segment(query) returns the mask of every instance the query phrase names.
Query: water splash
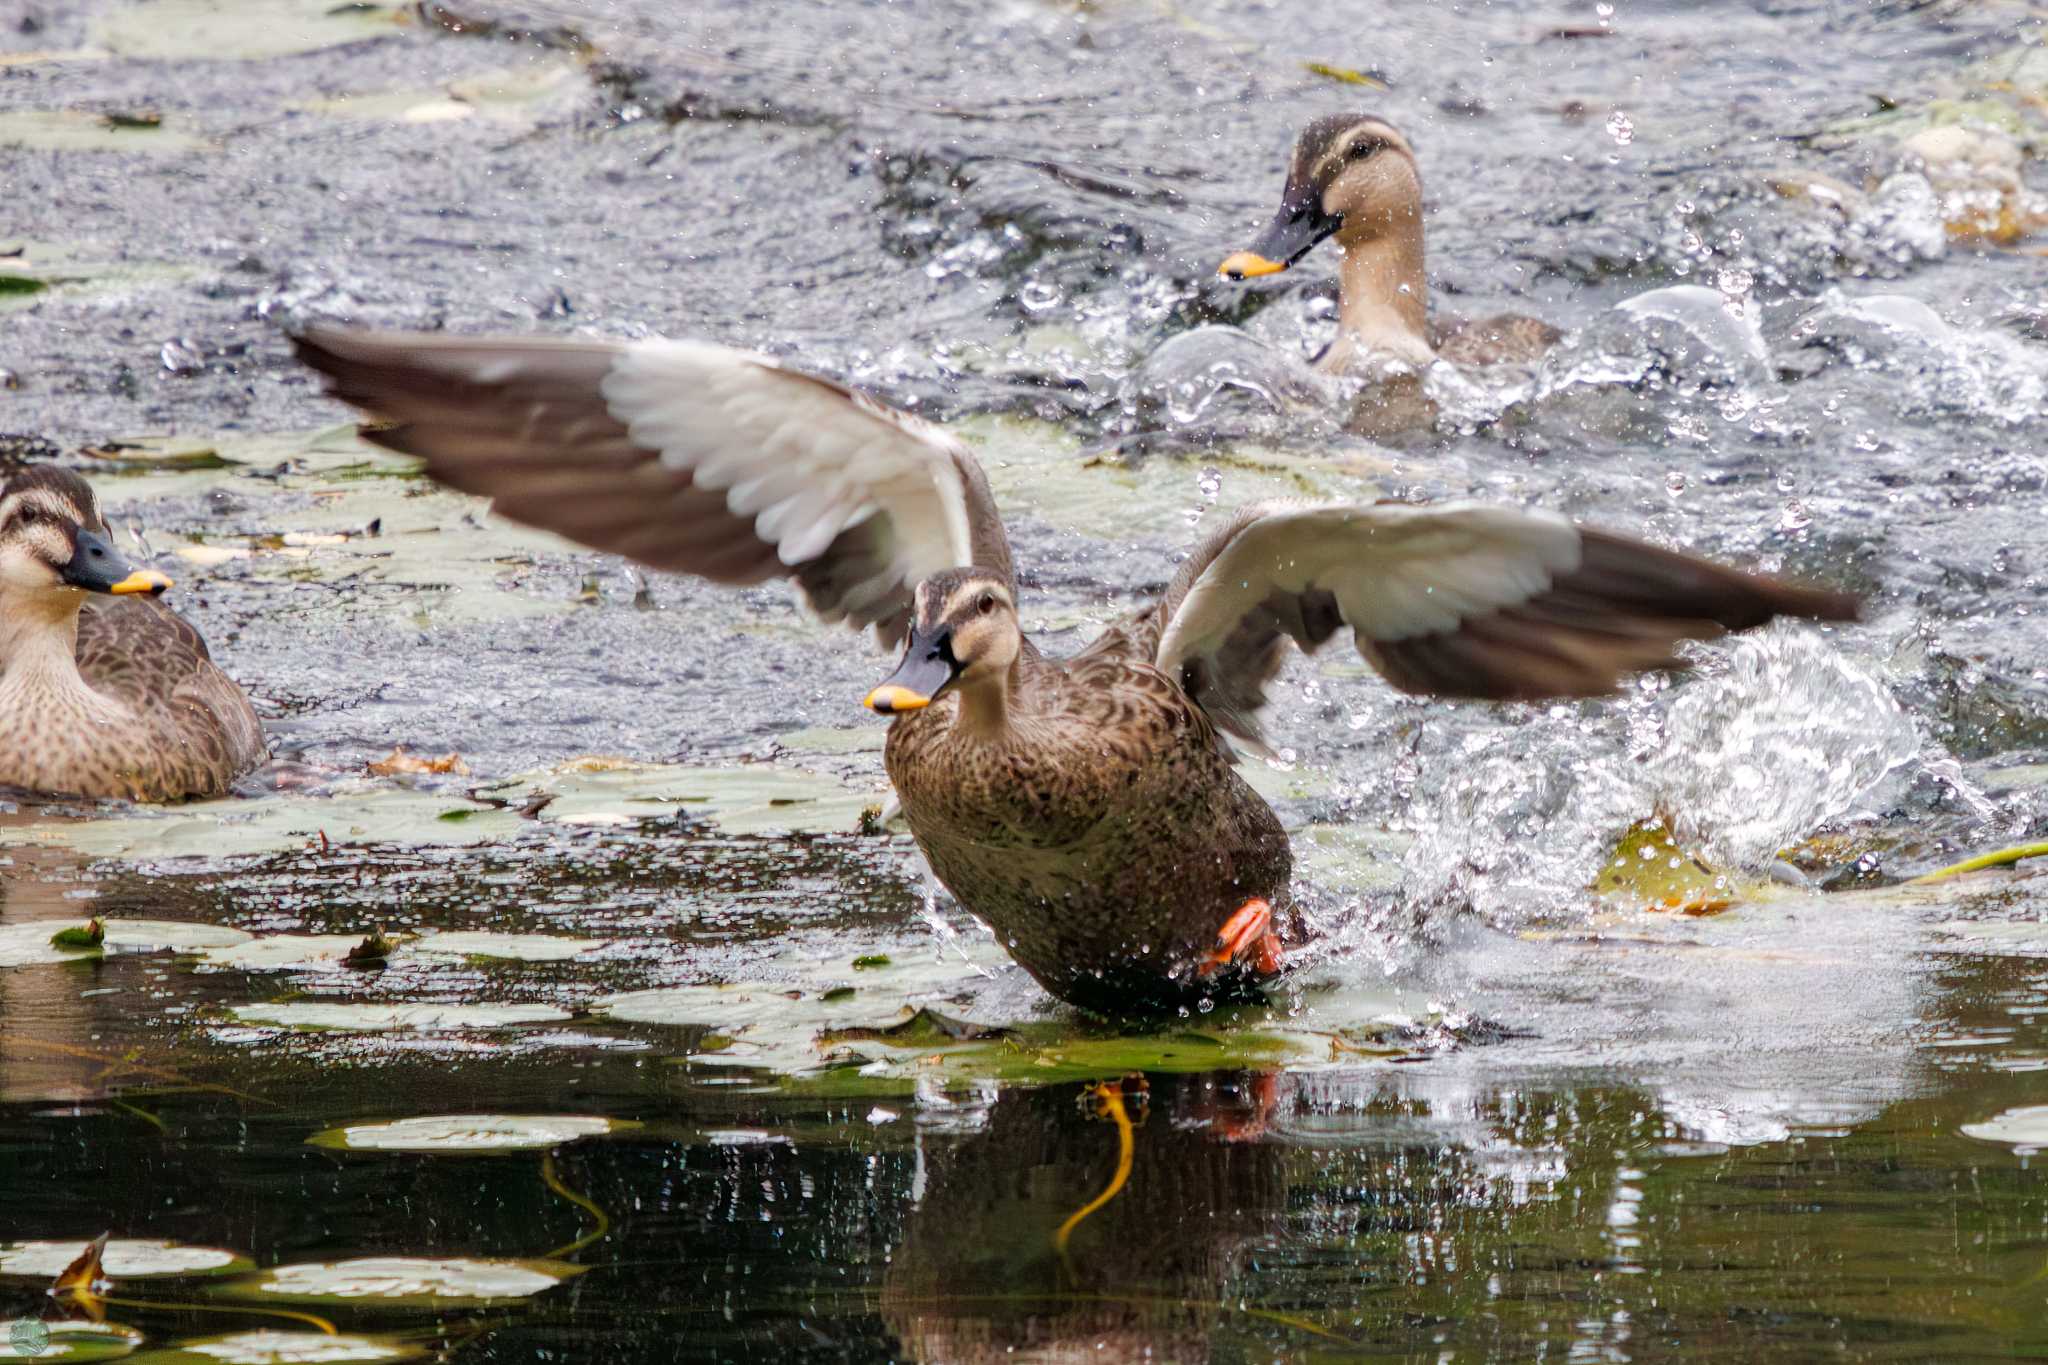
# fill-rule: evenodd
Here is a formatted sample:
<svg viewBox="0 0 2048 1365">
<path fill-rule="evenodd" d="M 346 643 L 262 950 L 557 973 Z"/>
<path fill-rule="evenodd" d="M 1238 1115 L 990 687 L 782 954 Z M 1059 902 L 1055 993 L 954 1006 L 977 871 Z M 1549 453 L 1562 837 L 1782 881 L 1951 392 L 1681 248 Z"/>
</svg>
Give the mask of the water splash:
<svg viewBox="0 0 2048 1365">
<path fill-rule="evenodd" d="M 1851 814 L 1912 770 L 1921 745 L 1912 721 L 1879 679 L 1849 661 L 1824 637 L 1801 627 L 1782 626 L 1745 637 L 1728 655 L 1726 669 L 1717 676 L 1675 692 L 1663 725 L 1663 745 L 1647 787 L 1682 841 L 1718 866 L 1754 869 L 1825 822 Z"/>
<path fill-rule="evenodd" d="M 1442 787 L 1418 798 L 1417 836 L 1403 860 L 1401 895 L 1430 913 L 1472 911 L 1494 923 L 1510 926 L 1588 908 L 1587 887 L 1625 829 L 1638 820 L 1660 815 L 1694 848 L 1724 870 L 1765 868 L 1777 852 L 1829 821 L 1851 816 L 1916 771 L 1921 744 L 1913 725 L 1880 680 L 1850 662 L 1825 638 L 1803 627 L 1780 627 L 1752 634 L 1706 665 L 1710 676 L 1678 689 L 1647 678 L 1635 693 L 1612 703 L 1550 707 L 1464 741 Z"/>
<path fill-rule="evenodd" d="M 1924 302 L 1899 294 L 1850 296 L 1832 289 L 1792 326 L 1792 340 L 1820 355 L 1823 369 L 1839 366 L 1879 374 L 1896 381 L 1892 399 L 1903 413 L 1924 416 L 1966 415 L 2014 425 L 2048 416 L 2048 351 L 2002 332 L 1952 326 Z"/>
<path fill-rule="evenodd" d="M 1325 410 L 1335 414 L 1341 386 L 1309 369 L 1301 360 L 1232 327 L 1204 326 L 1174 336 L 1155 349 L 1123 385 L 1122 399 L 1127 415 L 1144 426 L 1256 426 L 1292 412 Z"/>
</svg>

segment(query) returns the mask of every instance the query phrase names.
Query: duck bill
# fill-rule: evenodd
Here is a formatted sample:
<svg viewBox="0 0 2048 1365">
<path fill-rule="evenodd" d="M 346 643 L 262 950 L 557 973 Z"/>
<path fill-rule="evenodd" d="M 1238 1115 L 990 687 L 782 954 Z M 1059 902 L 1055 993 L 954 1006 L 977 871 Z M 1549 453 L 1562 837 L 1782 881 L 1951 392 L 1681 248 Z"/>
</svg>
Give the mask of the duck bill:
<svg viewBox="0 0 2048 1365">
<path fill-rule="evenodd" d="M 60 571 L 61 580 L 71 586 L 94 592 L 113 594 L 159 594 L 172 586 L 170 578 L 153 570 L 135 568 L 102 535 L 82 528 L 75 535 L 73 558 Z"/>
<path fill-rule="evenodd" d="M 957 676 L 958 668 L 952 655 L 950 629 L 919 632 L 913 628 L 903 661 L 892 675 L 868 693 L 862 704 L 881 714 L 890 715 L 922 709 L 936 700 Z"/>
<path fill-rule="evenodd" d="M 1232 254 L 1220 264 L 1218 273 L 1235 281 L 1279 273 L 1291 267 L 1319 243 L 1342 227 L 1342 216 L 1323 213 L 1319 197 L 1311 191 L 1289 191 L 1274 219 L 1247 249 Z"/>
</svg>

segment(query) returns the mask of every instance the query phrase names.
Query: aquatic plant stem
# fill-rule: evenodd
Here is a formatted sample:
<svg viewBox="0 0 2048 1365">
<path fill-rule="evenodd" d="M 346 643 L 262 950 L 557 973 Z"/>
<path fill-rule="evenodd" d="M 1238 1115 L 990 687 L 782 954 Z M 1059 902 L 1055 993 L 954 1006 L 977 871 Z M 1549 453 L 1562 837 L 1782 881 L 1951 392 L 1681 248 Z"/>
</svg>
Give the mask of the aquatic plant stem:
<svg viewBox="0 0 2048 1365">
<path fill-rule="evenodd" d="M 201 1304 L 190 1302 L 153 1301 L 103 1295 L 100 1302 L 111 1306 L 152 1309 L 176 1312 L 190 1312 L 228 1314 L 238 1316 L 249 1315 L 290 1320 L 312 1325 L 327 1335 L 338 1335 L 337 1328 L 329 1321 L 312 1314 L 285 1309 Z"/>
<path fill-rule="evenodd" d="M 1111 1181 L 1101 1193 L 1066 1219 L 1053 1235 L 1054 1247 L 1062 1258 L 1066 1258 L 1070 1236 L 1079 1224 L 1114 1198 L 1128 1181 L 1134 1163 L 1134 1128 L 1123 1102 L 1121 1084 L 1116 1081 L 1096 1084 L 1092 1092 L 1101 1112 L 1117 1126 L 1119 1141 L 1119 1154 L 1117 1166 Z"/>
<path fill-rule="evenodd" d="M 549 1151 L 543 1156 L 540 1169 L 542 1180 L 549 1189 L 591 1215 L 596 1221 L 596 1226 L 582 1237 L 546 1253 L 547 1259 L 562 1259 L 589 1246 L 607 1235 L 611 1227 L 611 1220 L 602 1208 L 588 1198 L 570 1189 L 561 1179 L 555 1163 L 553 1151 Z"/>
<path fill-rule="evenodd" d="M 1913 878 L 1908 884 L 1917 885 L 1935 882 L 1971 872 L 1994 867 L 2007 866 L 2028 858 L 2048 855 L 2048 842 L 2038 842 L 1992 851 Z"/>
</svg>

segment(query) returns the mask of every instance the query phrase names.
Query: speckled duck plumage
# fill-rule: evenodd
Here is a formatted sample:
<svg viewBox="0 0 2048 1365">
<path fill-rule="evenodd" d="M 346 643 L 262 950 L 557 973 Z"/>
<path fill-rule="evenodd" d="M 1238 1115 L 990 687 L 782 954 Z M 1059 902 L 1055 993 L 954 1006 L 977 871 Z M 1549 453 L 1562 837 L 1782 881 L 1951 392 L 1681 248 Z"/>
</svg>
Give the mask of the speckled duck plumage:
<svg viewBox="0 0 2048 1365">
<path fill-rule="evenodd" d="M 169 580 L 128 567 L 113 550 L 89 485 L 70 471 L 38 465 L 0 484 L 0 785 L 53 794 L 158 801 L 219 794 L 266 757 L 261 727 L 247 696 L 215 666 L 199 633 L 154 596 Z"/>
<path fill-rule="evenodd" d="M 1528 509 L 1472 503 L 1272 503 L 1241 508 L 1193 547 L 1164 591 L 1068 660 L 1048 659 L 1023 635 L 1011 548 L 988 482 L 969 450 L 941 429 L 771 359 L 701 342 L 408 335 L 317 328 L 296 343 L 335 394 L 382 419 L 365 437 L 422 459 L 429 477 L 492 498 L 499 513 L 662 568 L 738 586 L 787 579 L 822 619 L 871 628 L 901 659 L 866 704 L 893 717 L 884 760 L 915 838 L 938 877 L 1052 994 L 1100 1013 L 1136 1013 L 1255 993 L 1275 977 L 1290 933 L 1288 837 L 1278 819 L 1235 768 L 1232 751 L 1259 747 L 1265 693 L 1293 649 L 1317 649 L 1343 631 L 1389 684 L 1413 694 L 1505 700 L 1602 695 L 1633 670 L 1683 668 L 1675 644 L 1757 625 L 1780 613 L 1848 619 L 1854 599 L 1756 576 Z"/>
</svg>

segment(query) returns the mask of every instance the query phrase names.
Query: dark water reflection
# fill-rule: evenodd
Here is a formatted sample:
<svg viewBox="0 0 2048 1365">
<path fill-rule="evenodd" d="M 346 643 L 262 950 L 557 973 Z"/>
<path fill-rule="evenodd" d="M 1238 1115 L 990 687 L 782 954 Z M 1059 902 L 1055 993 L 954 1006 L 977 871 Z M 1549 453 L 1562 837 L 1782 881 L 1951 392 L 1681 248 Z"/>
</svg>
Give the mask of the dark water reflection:
<svg viewBox="0 0 2048 1365">
<path fill-rule="evenodd" d="M 81 1238 L 101 1231 L 235 1248 L 265 1265 L 368 1255 L 540 1257 L 590 1231 L 593 1219 L 546 1184 L 540 1152 L 479 1156 L 331 1152 L 304 1144 L 317 1128 L 406 1113 L 598 1113 L 646 1125 L 556 1151 L 555 1178 L 607 1212 L 609 1235 L 570 1256 L 590 1271 L 514 1306 L 464 1312 L 334 1301 L 318 1309 L 344 1328 L 446 1340 L 465 1359 L 887 1360 L 1490 1359 L 2006 1358 L 2048 1349 L 2048 1183 L 2019 1156 L 1958 1134 L 1958 1124 L 2036 1099 L 2048 966 L 1964 958 L 1943 973 L 1918 1093 L 1852 1125 L 1731 1149 L 1672 1119 L 1657 1089 L 1554 1072 L 1519 1076 L 1475 1053 L 1351 1071 L 1154 1076 L 1131 1100 L 1129 1180 L 1055 1251 L 1056 1230 L 1113 1183 L 1120 1134 L 1082 1085 L 839 1099 L 806 1094 L 800 1084 L 668 1059 L 654 1033 L 647 1050 L 466 1056 L 453 1044 L 355 1067 L 309 1052 L 248 1053 L 187 1036 L 140 1035 L 120 1013 L 80 998 L 77 967 L 8 972 L 3 1087 L 19 1099 L 0 1108 L 0 1198 L 6 1238 Z M 205 1280 L 160 1280 L 146 1297 L 216 1309 L 116 1309 L 157 1341 L 245 1327 Z M 41 1287 L 0 1280 L 0 1312 L 32 1310 Z M 139 959 L 98 968 L 103 983 L 138 985 L 155 967 Z"/>
</svg>

